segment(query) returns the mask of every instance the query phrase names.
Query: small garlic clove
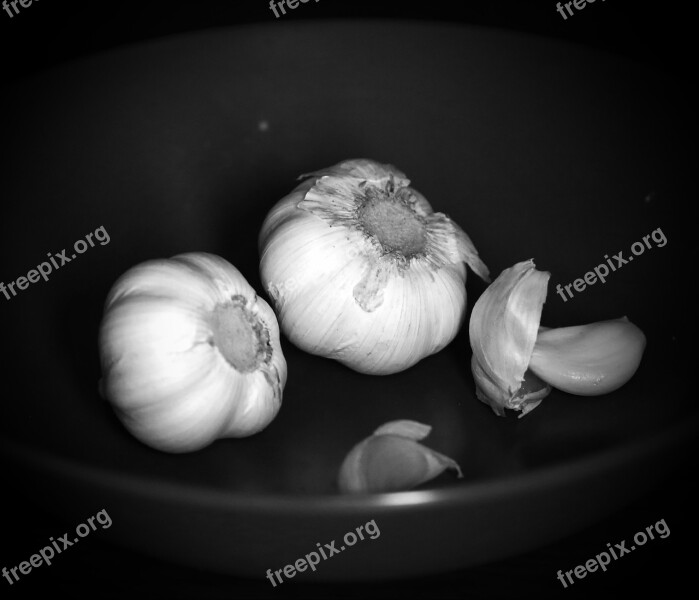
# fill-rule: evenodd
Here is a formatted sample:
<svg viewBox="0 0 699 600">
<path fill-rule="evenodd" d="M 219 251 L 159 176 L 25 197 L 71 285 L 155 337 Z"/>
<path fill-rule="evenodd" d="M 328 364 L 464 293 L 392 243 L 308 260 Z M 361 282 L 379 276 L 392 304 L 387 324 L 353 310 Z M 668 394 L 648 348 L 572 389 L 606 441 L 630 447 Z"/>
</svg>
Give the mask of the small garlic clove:
<svg viewBox="0 0 699 600">
<path fill-rule="evenodd" d="M 518 263 L 502 272 L 475 303 L 470 320 L 469 329 L 470 342 L 473 351 L 472 370 L 476 385 L 477 397 L 492 408 L 497 415 L 504 416 L 504 408 L 522 411 L 522 416 L 536 407 L 551 389 L 545 382 L 539 382 L 531 390 L 525 383 L 525 378 L 539 330 L 539 325 L 547 291 L 547 285 L 550 274 L 536 270 L 533 260 Z"/>
<path fill-rule="evenodd" d="M 533 372 L 556 388 L 572 394 L 589 396 L 605 394 L 617 389 L 626 383 L 635 373 L 640 363 L 646 344 L 646 339 L 642 331 L 625 317 L 618 319 L 593 323 L 588 325 L 550 329 L 539 333 L 531 358 L 530 367 Z"/>
<path fill-rule="evenodd" d="M 343 493 L 380 493 L 407 490 L 433 479 L 449 468 L 456 470 L 458 477 L 463 477 L 460 466 L 452 459 L 417 442 L 429 434 L 431 427 L 414 421 L 400 420 L 387 423 L 378 428 L 371 436 L 361 441 L 349 452 L 340 469 L 338 480 L 339 489 Z"/>
</svg>

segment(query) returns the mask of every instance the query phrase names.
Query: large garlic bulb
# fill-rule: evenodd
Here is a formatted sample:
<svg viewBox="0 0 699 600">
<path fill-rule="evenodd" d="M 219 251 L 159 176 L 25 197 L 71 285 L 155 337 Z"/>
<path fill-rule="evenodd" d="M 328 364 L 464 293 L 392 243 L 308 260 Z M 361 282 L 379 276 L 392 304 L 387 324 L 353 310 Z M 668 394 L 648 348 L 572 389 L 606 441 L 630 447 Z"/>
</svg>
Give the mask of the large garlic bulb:
<svg viewBox="0 0 699 600">
<path fill-rule="evenodd" d="M 202 448 L 218 438 L 249 436 L 266 427 L 276 415 L 280 407 L 287 374 L 286 362 L 281 351 L 277 321 L 269 305 L 259 297 L 237 269 L 220 257 L 204 253 L 187 253 L 164 260 L 151 260 L 131 268 L 113 286 L 108 296 L 100 332 L 100 351 L 103 374 L 101 389 L 126 427 L 144 443 L 164 451 L 183 452 Z"/>
<path fill-rule="evenodd" d="M 295 345 L 308 352 L 335 359 L 362 373 L 387 374 L 404 370 L 425 357 L 439 351 L 453 339 L 463 321 L 466 305 L 466 263 L 482 278 L 488 280 L 488 271 L 466 233 L 443 213 L 435 213 L 425 198 L 410 186 L 407 177 L 393 166 L 362 159 L 346 161 L 313 174 L 274 206 L 266 218 L 260 234 L 261 275 L 264 286 L 274 302 L 283 332 Z"/>
</svg>

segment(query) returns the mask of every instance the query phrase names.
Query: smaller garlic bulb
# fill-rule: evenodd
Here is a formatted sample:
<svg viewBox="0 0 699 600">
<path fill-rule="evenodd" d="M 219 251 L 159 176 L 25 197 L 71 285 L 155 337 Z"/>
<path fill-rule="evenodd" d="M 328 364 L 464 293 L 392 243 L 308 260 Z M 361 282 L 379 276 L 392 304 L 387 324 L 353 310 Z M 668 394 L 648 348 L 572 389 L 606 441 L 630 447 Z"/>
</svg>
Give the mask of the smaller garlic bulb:
<svg viewBox="0 0 699 600">
<path fill-rule="evenodd" d="M 100 388 L 128 430 L 144 443 L 163 451 L 186 452 L 202 448 L 218 438 L 248 436 L 261 430 L 273 420 L 279 410 L 287 374 L 287 367 L 280 345 L 277 321 L 269 305 L 259 297 L 237 269 L 220 257 L 204 253 L 187 253 L 165 260 L 151 260 L 133 267 L 118 279 L 108 295 L 99 340 L 103 377 Z"/>
<path fill-rule="evenodd" d="M 535 409 L 554 387 L 572 394 L 591 396 L 609 393 L 625 384 L 635 373 L 640 363 L 646 342 L 643 332 L 625 317 L 581 326 L 558 328 L 541 327 L 540 322 L 550 274 L 536 270 L 533 260 L 528 260 L 504 270 L 475 303 L 469 325 L 469 336 L 473 353 L 471 364 L 478 398 L 490 406 L 497 415 L 504 416 L 504 409 L 521 411 L 520 417 Z"/>
<path fill-rule="evenodd" d="M 344 460 L 339 472 L 338 487 L 342 493 L 379 493 L 411 489 L 436 477 L 447 469 L 455 469 L 459 478 L 463 477 L 460 467 L 454 460 L 419 443 L 423 439 L 429 435 L 431 427 L 421 423 L 409 420 L 397 420 L 382 425 L 370 436 L 353 447 Z"/>
</svg>

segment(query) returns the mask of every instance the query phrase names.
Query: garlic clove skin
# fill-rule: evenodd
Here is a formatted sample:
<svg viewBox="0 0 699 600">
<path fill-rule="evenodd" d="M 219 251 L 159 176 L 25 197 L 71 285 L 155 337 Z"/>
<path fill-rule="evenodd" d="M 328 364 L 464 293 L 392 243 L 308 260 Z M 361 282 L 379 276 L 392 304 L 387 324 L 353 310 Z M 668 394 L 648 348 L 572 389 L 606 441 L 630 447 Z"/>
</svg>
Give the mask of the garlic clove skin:
<svg viewBox="0 0 699 600">
<path fill-rule="evenodd" d="M 490 406 L 494 413 L 498 416 L 505 416 L 505 408 L 513 410 L 520 411 L 519 418 L 523 417 L 537 407 L 545 397 L 549 395 L 552 389 L 550 385 L 541 379 L 530 370 L 526 370 L 523 376 L 524 378 L 519 388 L 512 398 L 504 402 L 500 402 L 502 392 L 485 373 L 476 359 L 475 355 L 472 355 L 471 364 L 472 373 L 476 382 L 476 396 L 482 402 Z"/>
<path fill-rule="evenodd" d="M 518 263 L 502 272 L 482 294 L 473 307 L 469 325 L 469 337 L 473 353 L 471 365 L 476 387 L 477 397 L 492 408 L 497 415 L 503 416 L 506 408 L 526 414 L 536 407 L 551 390 L 545 381 L 521 393 L 537 336 L 550 273 L 536 270 L 533 260 Z"/>
<path fill-rule="evenodd" d="M 588 325 L 550 329 L 539 334 L 531 358 L 530 367 L 533 372 L 556 388 L 572 394 L 590 396 L 605 394 L 614 391 L 626 383 L 635 373 L 641 361 L 646 344 L 646 338 L 642 331 L 625 317 L 618 319 L 593 323 Z"/>
<path fill-rule="evenodd" d="M 488 272 L 469 237 L 448 217 L 433 210 L 423 195 L 409 186 L 409 180 L 397 168 L 365 159 L 347 161 L 312 174 L 268 213 L 260 234 L 260 273 L 264 285 L 275 306 L 283 333 L 298 347 L 310 353 L 334 359 L 364 374 L 389 374 L 401 371 L 443 348 L 454 338 L 464 319 L 466 304 L 466 264 L 487 280 Z"/>
<path fill-rule="evenodd" d="M 130 269 L 114 284 L 108 296 L 100 331 L 100 354 L 103 376 L 100 385 L 102 395 L 110 402 L 126 428 L 141 441 L 159 450 L 170 452 L 186 452 L 199 449 L 222 437 L 242 437 L 254 434 L 268 425 L 278 412 L 287 375 L 287 366 L 280 347 L 278 326 L 272 309 L 258 296 L 239 271 L 222 258 L 207 253 L 188 253 L 165 260 L 148 261 Z"/>
<path fill-rule="evenodd" d="M 454 469 L 459 478 L 463 477 L 460 467 L 453 459 L 426 447 L 417 442 L 429 434 L 431 427 L 414 421 L 402 420 L 388 423 L 378 428 L 373 435 L 361 441 L 349 452 L 340 469 L 338 480 L 338 486 L 341 492 L 347 494 L 372 493 L 381 493 L 407 490 L 433 479 L 449 468 Z"/>
</svg>

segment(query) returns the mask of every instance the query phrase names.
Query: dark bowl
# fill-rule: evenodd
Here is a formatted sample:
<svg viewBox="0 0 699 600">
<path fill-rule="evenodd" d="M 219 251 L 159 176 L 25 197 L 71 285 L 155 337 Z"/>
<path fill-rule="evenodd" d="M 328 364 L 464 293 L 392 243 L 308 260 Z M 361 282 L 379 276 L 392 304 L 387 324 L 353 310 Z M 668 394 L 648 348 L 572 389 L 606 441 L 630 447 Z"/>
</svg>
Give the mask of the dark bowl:
<svg viewBox="0 0 699 600">
<path fill-rule="evenodd" d="M 257 578 L 291 563 L 373 519 L 381 532 L 298 576 L 319 580 L 394 578 L 465 567 L 520 553 L 565 537 L 617 510 L 654 484 L 668 467 L 680 461 L 697 431 L 697 412 L 681 370 L 686 314 L 683 305 L 690 252 L 689 219 L 681 213 L 682 200 L 694 191 L 686 106 L 679 82 L 627 60 L 571 45 L 489 30 L 435 24 L 322 21 L 233 28 L 158 40 L 81 60 L 19 82 L 2 97 L 3 141 L 9 152 L 3 164 L 2 282 L 13 281 L 66 248 L 70 262 L 0 302 L 5 359 L 0 427 L 5 484 L 76 523 L 104 508 L 114 521 L 104 537 L 135 550 L 198 567 Z M 209 251 L 229 259 L 260 292 L 256 237 L 268 208 L 295 185 L 296 175 L 357 157 L 367 157 L 399 166 L 437 210 L 446 212 L 468 232 L 494 275 L 528 257 L 552 274 L 542 324 L 560 326 L 627 316 L 646 333 L 648 346 L 639 370 L 628 384 L 608 396 L 585 398 L 554 392 L 526 418 L 498 418 L 475 397 L 466 327 L 446 349 L 402 373 L 383 377 L 361 375 L 331 361 L 305 354 L 283 339 L 290 374 L 280 415 L 265 431 L 248 439 L 223 440 L 189 455 L 169 455 L 150 449 L 130 436 L 98 393 L 97 333 L 106 294 L 118 275 L 140 261 L 190 251 Z M 338 468 L 349 449 L 385 421 L 410 418 L 433 426 L 427 445 L 456 459 L 464 469 L 463 480 L 446 474 L 414 491 L 358 497 L 342 497 L 335 488 Z M 553 290 L 572 281 L 659 229 L 665 237 L 599 282 L 565 301 Z M 73 244 L 103 226 L 110 238 L 71 259 Z M 467 283 L 470 307 L 486 286 L 471 274 Z"/>
</svg>

